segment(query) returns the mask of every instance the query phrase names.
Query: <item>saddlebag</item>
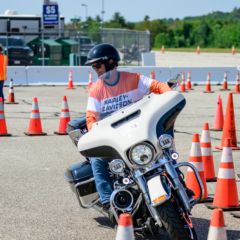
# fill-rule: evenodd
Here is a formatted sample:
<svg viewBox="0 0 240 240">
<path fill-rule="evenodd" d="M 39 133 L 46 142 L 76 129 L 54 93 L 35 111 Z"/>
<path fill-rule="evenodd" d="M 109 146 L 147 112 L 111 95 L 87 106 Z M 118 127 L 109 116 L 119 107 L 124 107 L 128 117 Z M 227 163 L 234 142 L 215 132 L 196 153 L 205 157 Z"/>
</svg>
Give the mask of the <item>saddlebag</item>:
<svg viewBox="0 0 240 240">
<path fill-rule="evenodd" d="M 96 190 L 95 183 L 90 163 L 87 161 L 83 162 L 82 162 L 71 165 L 66 171 L 65 174 L 65 178 L 68 183 L 69 183 L 71 188 L 76 195 L 79 201 L 80 205 L 84 208 L 88 208 L 92 206 L 99 198 L 99 196 Z"/>
</svg>

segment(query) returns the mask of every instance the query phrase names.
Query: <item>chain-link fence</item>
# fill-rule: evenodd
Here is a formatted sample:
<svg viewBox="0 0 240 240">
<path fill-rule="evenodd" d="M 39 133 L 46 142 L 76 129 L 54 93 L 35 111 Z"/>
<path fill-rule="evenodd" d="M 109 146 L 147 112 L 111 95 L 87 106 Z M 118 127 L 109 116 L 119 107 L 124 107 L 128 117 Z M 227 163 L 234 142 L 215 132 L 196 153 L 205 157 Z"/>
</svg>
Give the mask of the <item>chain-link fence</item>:
<svg viewBox="0 0 240 240">
<path fill-rule="evenodd" d="M 79 42 L 80 52 L 86 54 L 84 53 L 88 52 L 93 45 L 101 43 L 109 43 L 116 47 L 119 51 L 121 58 L 121 64 L 130 65 L 128 64 L 135 65 L 141 65 L 141 53 L 150 51 L 150 31 L 137 31 L 125 29 L 104 28 L 97 32 L 82 32 L 74 30 L 66 30 L 64 33 L 65 37 L 72 38 Z"/>
<path fill-rule="evenodd" d="M 109 43 L 115 46 L 119 51 L 121 58 L 120 65 L 141 65 L 141 53 L 150 51 L 150 31 L 138 31 L 123 29 L 119 29 L 103 28 L 96 32 L 80 31 L 73 29 L 53 28 L 55 29 L 40 29 L 40 25 L 36 27 L 25 26 L 20 29 L 12 29 L 15 31 L 0 31 L 0 42 L 8 49 L 10 48 L 9 43 L 14 37 L 22 40 L 24 45 L 26 45 L 32 49 L 32 53 L 29 55 L 33 55 L 33 62 L 28 64 L 39 65 L 66 65 L 70 64 L 77 65 L 83 65 L 86 60 L 87 52 L 95 45 L 101 43 Z M 80 58 L 80 60 L 71 62 L 69 56 Z M 20 53 L 15 52 L 10 56 L 13 57 Z M 64 39 L 69 41 L 61 41 Z M 14 62 L 19 63 L 19 60 Z M 69 59 L 62 59 L 67 57 Z M 10 49 L 6 52 L 9 53 Z"/>
</svg>

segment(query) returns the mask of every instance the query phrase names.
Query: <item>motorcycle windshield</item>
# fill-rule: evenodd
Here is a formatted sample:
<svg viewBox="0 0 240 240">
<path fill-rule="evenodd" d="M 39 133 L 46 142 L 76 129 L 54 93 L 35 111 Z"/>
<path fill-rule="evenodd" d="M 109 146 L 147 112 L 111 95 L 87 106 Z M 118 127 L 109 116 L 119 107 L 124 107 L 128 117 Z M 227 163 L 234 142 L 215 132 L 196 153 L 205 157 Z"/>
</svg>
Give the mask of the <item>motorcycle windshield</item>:
<svg viewBox="0 0 240 240">
<path fill-rule="evenodd" d="M 146 96 L 137 102 L 121 110 L 114 113 L 108 117 L 94 124 L 91 131 L 81 137 L 78 143 L 78 148 L 81 154 L 86 157 L 114 157 L 114 155 L 123 159 L 127 159 L 129 149 L 134 145 L 144 141 L 149 142 L 154 146 L 156 150 L 160 152 L 158 137 L 162 134 L 172 130 L 177 116 L 183 108 L 185 104 L 185 97 L 180 93 L 175 91 L 171 91 L 163 94 L 151 94 Z"/>
</svg>

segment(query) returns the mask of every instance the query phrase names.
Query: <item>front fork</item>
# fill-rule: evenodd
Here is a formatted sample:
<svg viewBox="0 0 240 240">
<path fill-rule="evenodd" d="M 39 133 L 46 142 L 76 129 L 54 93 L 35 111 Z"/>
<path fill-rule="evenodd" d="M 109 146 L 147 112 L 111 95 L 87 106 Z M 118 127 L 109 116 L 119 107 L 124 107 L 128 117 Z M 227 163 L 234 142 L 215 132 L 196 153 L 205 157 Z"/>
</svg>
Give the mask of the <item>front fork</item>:
<svg viewBox="0 0 240 240">
<path fill-rule="evenodd" d="M 203 185 L 200 177 L 196 168 L 193 164 L 186 162 L 184 162 L 173 164 L 173 161 L 169 151 L 165 149 L 165 154 L 164 154 L 166 158 L 163 161 L 163 165 L 164 165 L 167 172 L 171 179 L 173 184 L 174 190 L 176 190 L 181 200 L 184 205 L 186 212 L 190 212 L 193 206 L 201 200 L 203 191 Z M 189 199 L 189 198 L 184 187 L 179 178 L 179 176 L 176 170 L 178 168 L 182 167 L 185 166 L 190 167 L 193 171 L 197 180 L 200 189 L 200 193 L 197 199 Z"/>
<path fill-rule="evenodd" d="M 163 159 L 162 165 L 165 165 L 165 168 L 172 181 L 174 189 L 175 190 L 177 191 L 180 198 L 181 199 L 186 211 L 190 212 L 192 207 L 201 200 L 202 196 L 203 189 L 203 185 L 197 170 L 192 164 L 185 162 L 181 163 L 173 164 L 171 160 L 165 159 Z M 185 166 L 187 166 L 191 168 L 195 174 L 198 183 L 200 188 L 200 193 L 197 199 L 189 199 L 189 198 L 179 178 L 179 176 L 175 168 L 179 168 Z M 152 216 L 160 227 L 162 226 L 162 223 L 155 208 L 155 207 L 152 206 L 151 201 L 149 197 L 147 185 L 144 176 L 141 174 L 136 174 L 136 178 L 140 189 L 143 194 L 146 204 Z"/>
</svg>

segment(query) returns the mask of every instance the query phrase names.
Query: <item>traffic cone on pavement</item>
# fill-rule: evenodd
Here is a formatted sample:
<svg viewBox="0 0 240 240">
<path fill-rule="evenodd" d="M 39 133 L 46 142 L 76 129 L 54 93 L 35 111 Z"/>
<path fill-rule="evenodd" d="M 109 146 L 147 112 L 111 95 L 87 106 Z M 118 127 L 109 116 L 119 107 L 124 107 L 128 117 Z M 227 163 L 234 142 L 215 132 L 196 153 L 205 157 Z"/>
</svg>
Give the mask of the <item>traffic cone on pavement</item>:
<svg viewBox="0 0 240 240">
<path fill-rule="evenodd" d="M 206 122 L 203 127 L 200 143 L 201 143 L 201 148 L 202 158 L 204 170 L 205 177 L 207 182 L 215 182 L 217 178 L 216 179 L 214 167 L 214 162 L 212 152 L 210 133 L 209 128 L 209 124 Z"/>
<path fill-rule="evenodd" d="M 193 90 L 191 83 L 191 73 L 189 70 L 187 76 L 187 81 L 186 88 L 189 90 Z"/>
<path fill-rule="evenodd" d="M 228 96 L 227 106 L 226 111 L 224 123 L 222 137 L 221 146 L 216 146 L 215 148 L 219 150 L 222 150 L 225 139 L 226 138 L 230 138 L 230 139 L 232 150 L 240 150 L 240 147 L 237 146 L 237 139 L 235 125 L 234 107 L 233 104 L 233 97 L 232 93 L 229 93 Z"/>
<path fill-rule="evenodd" d="M 88 81 L 87 89 L 86 92 L 89 92 L 91 88 L 93 85 L 93 79 L 92 72 L 89 72 Z"/>
<path fill-rule="evenodd" d="M 164 54 L 165 52 L 165 48 L 164 44 L 161 48 L 161 53 Z"/>
<path fill-rule="evenodd" d="M 6 104 L 17 104 L 19 103 L 15 102 L 14 91 L 13 83 L 13 79 L 10 79 L 9 89 L 8 100 L 8 101 L 4 103 Z"/>
<path fill-rule="evenodd" d="M 150 74 L 150 78 L 153 79 L 155 79 L 155 71 L 153 69 Z"/>
<path fill-rule="evenodd" d="M 215 92 L 211 90 L 211 75 L 210 71 L 207 75 L 207 79 L 205 87 L 205 89 L 204 93 L 213 93 Z"/>
<path fill-rule="evenodd" d="M 133 240 L 135 239 L 134 235 L 132 219 L 131 215 L 127 213 L 124 213 L 120 215 L 118 225 L 116 237 L 116 240 Z"/>
<path fill-rule="evenodd" d="M 185 75 L 183 71 L 181 77 L 182 80 L 180 86 L 180 91 L 182 92 L 186 92 L 185 79 Z"/>
<path fill-rule="evenodd" d="M 68 85 L 67 89 L 75 89 L 74 86 L 73 82 L 72 69 L 70 69 L 69 74 Z"/>
<path fill-rule="evenodd" d="M 196 52 L 199 56 L 200 52 L 200 46 L 197 46 Z"/>
<path fill-rule="evenodd" d="M 221 131 L 223 130 L 224 120 L 223 109 L 222 104 L 222 100 L 220 95 L 218 95 L 217 107 L 215 116 L 213 129 L 210 130 L 215 131 Z"/>
<path fill-rule="evenodd" d="M 231 210 L 240 210 L 240 206 L 239 203 L 237 186 L 235 176 L 234 165 L 231 146 L 231 141 L 229 138 L 225 138 L 223 148 L 221 159 L 220 167 L 218 172 L 218 176 L 217 180 L 215 193 L 213 203 L 210 205 L 206 205 L 211 209 L 216 208 L 220 208 L 224 211 Z"/>
<path fill-rule="evenodd" d="M 37 97 L 34 97 L 33 99 L 32 108 L 31 112 L 29 125 L 28 130 L 29 131 L 25 132 L 25 135 L 32 136 L 36 136 L 47 135 L 46 133 L 42 132 L 42 127 L 41 123 L 40 114 L 38 106 L 38 101 Z"/>
<path fill-rule="evenodd" d="M 53 132 L 58 135 L 67 135 L 66 128 L 67 128 L 67 124 L 70 120 L 69 107 L 68 109 L 67 97 L 65 96 L 64 95 L 62 103 L 60 119 L 59 123 L 59 127 L 58 131 Z"/>
<path fill-rule="evenodd" d="M 224 77 L 222 85 L 222 89 L 219 90 L 223 91 L 229 91 L 230 89 L 228 87 L 227 74 L 225 71 L 224 76 Z"/>
<path fill-rule="evenodd" d="M 189 159 L 189 162 L 195 166 L 198 171 L 198 172 L 203 184 L 203 193 L 201 202 L 208 202 L 212 201 L 212 199 L 208 197 L 208 193 L 207 188 L 206 181 L 202 159 L 201 149 L 200 147 L 199 134 L 193 134 L 192 142 Z M 194 199 L 198 198 L 200 193 L 200 189 L 195 175 L 193 171 L 189 166 L 187 170 L 186 181 L 186 186 L 194 192 L 195 194 Z"/>
<path fill-rule="evenodd" d="M 236 76 L 236 81 L 235 88 L 235 92 L 233 93 L 240 93 L 240 72 L 238 72 Z"/>
<path fill-rule="evenodd" d="M 223 211 L 220 209 L 214 209 L 212 213 L 211 221 L 207 240 L 227 240 L 227 236 L 225 227 Z"/>
<path fill-rule="evenodd" d="M 4 108 L 3 99 L 4 98 L 0 97 L 0 137 L 6 136 L 10 136 L 12 135 L 8 133 L 7 130 L 7 125 L 5 119 Z"/>
<path fill-rule="evenodd" d="M 233 45 L 231 51 L 232 55 L 235 55 L 236 53 L 235 45 L 234 47 Z"/>
</svg>

